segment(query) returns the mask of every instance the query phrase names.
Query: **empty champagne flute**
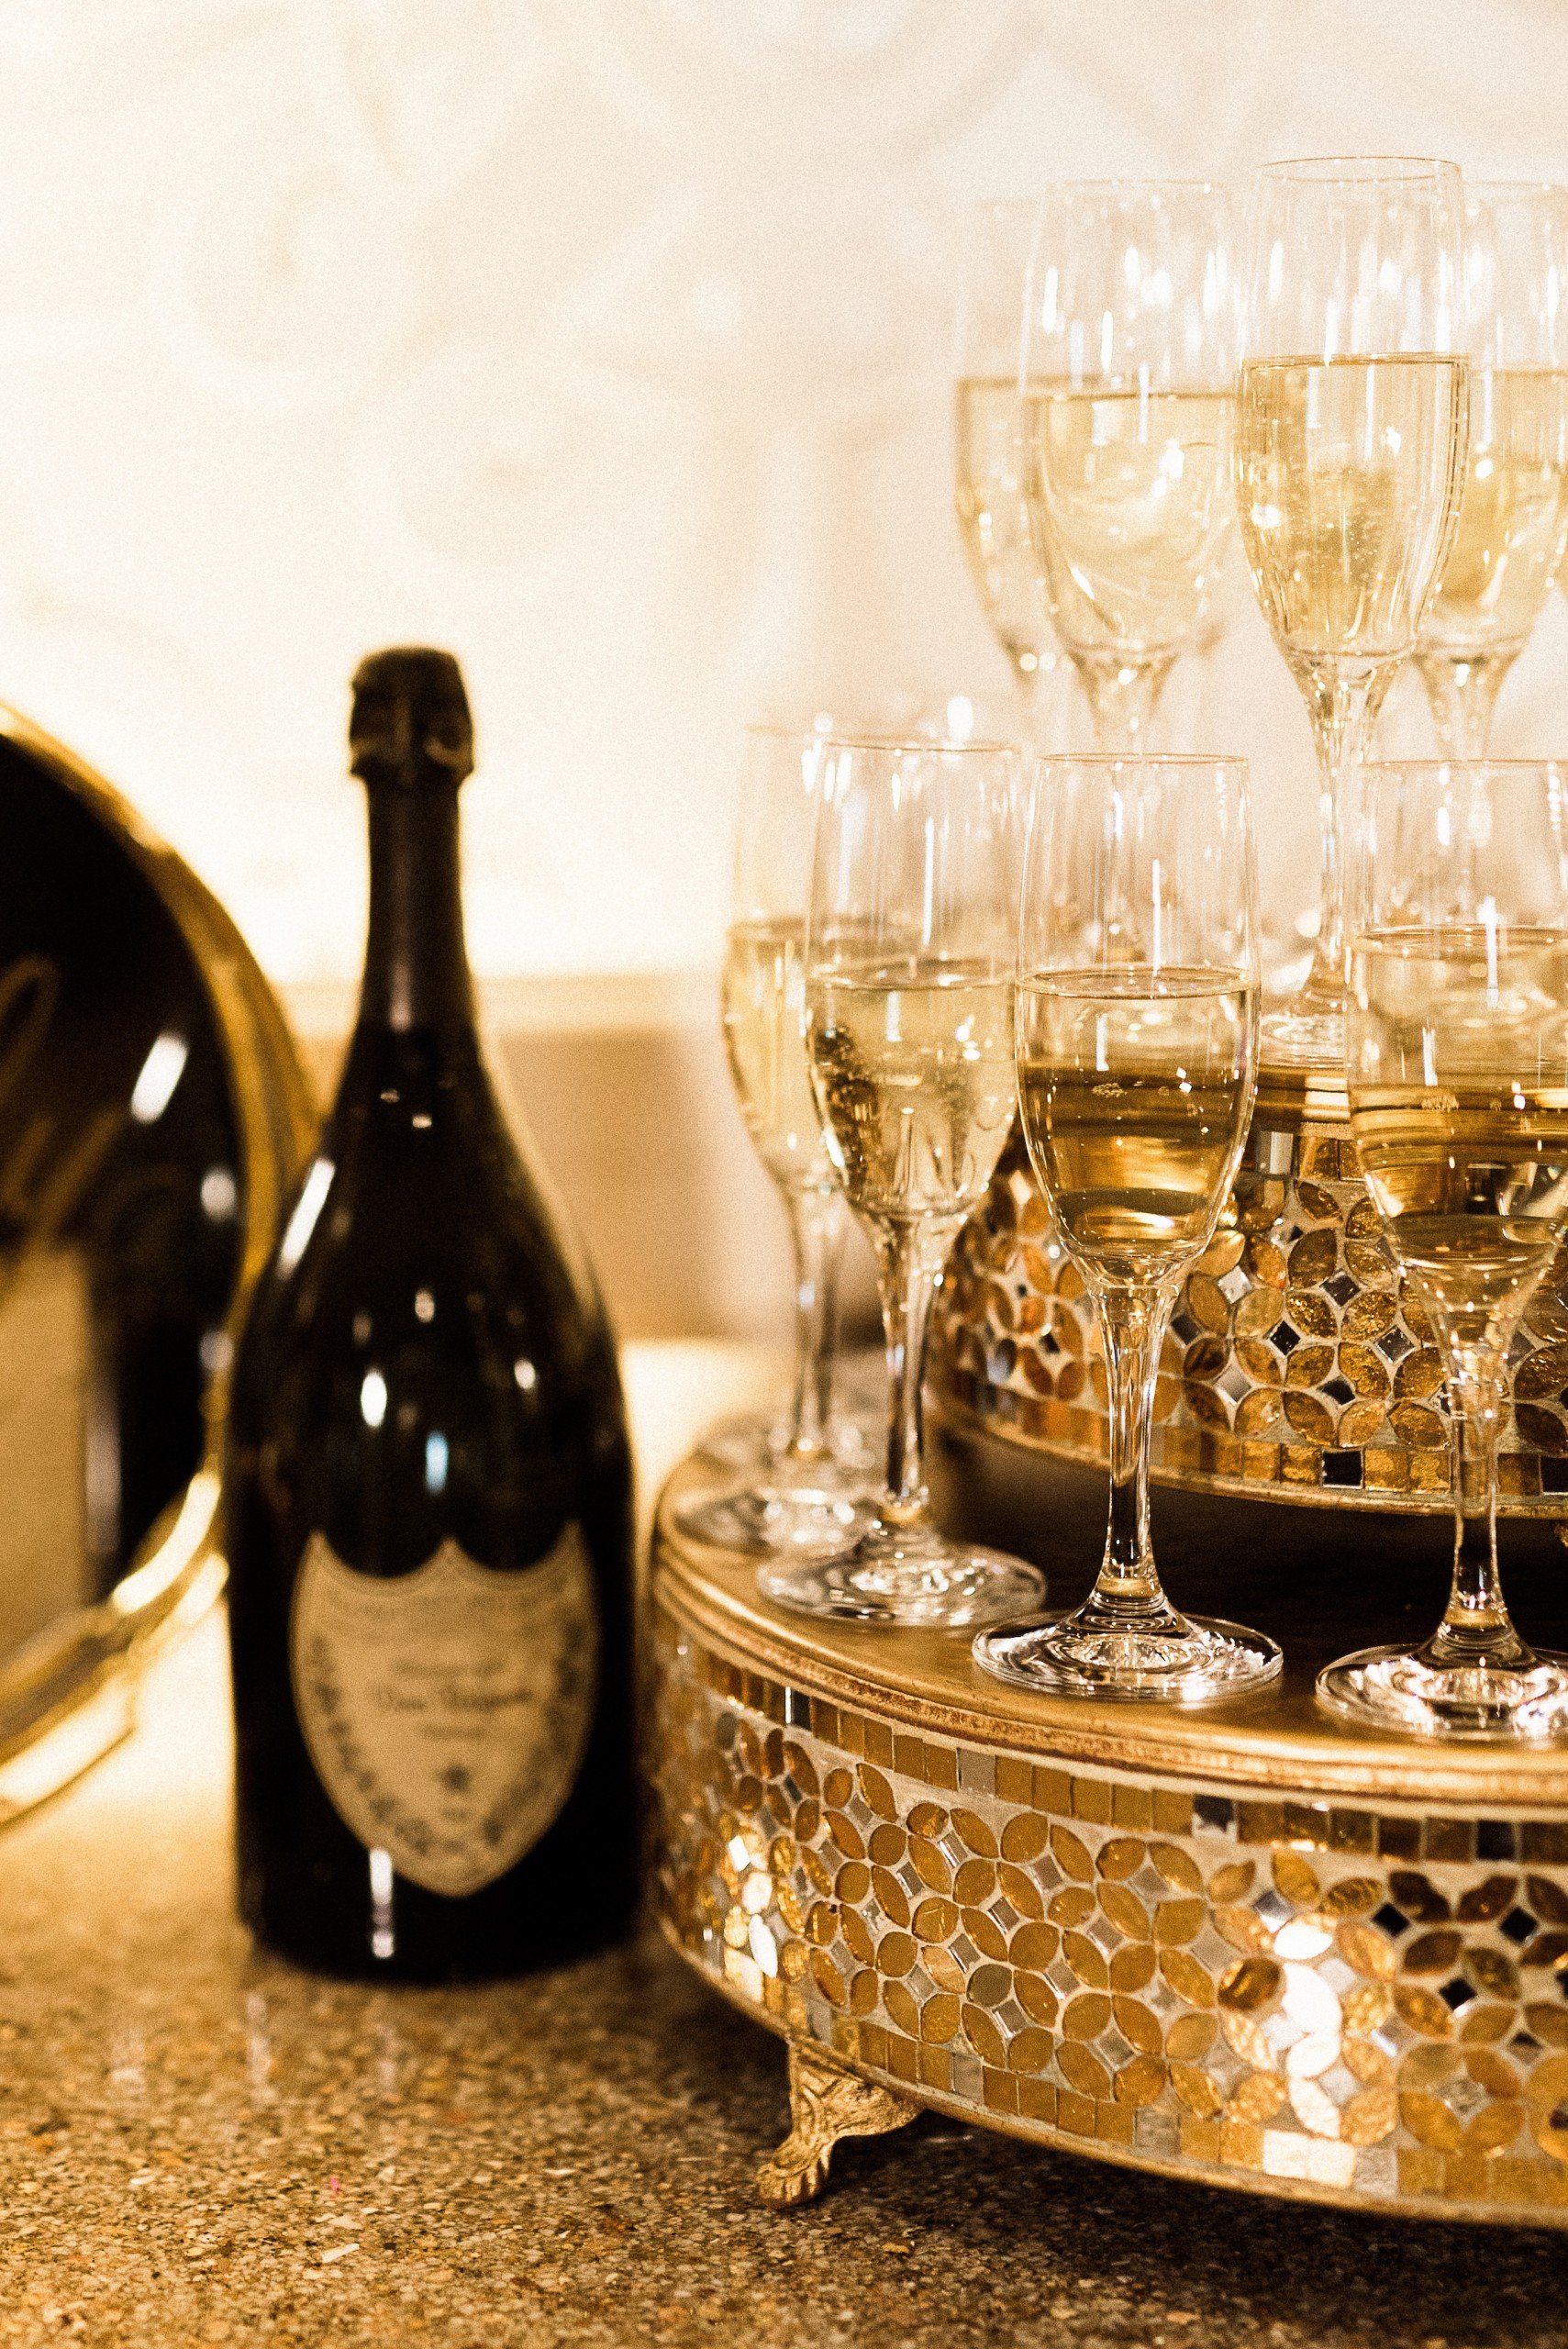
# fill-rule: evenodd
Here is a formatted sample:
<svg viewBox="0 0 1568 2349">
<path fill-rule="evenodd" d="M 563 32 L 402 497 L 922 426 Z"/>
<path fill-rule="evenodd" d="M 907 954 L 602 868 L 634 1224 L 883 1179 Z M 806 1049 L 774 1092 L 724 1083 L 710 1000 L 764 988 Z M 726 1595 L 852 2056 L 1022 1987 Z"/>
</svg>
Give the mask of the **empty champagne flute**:
<svg viewBox="0 0 1568 2349">
<path fill-rule="evenodd" d="M 1493 712 L 1504 679 L 1534 629 L 1568 551 L 1568 187 L 1529 184 L 1467 185 L 1464 201 L 1464 298 L 1469 379 L 1469 433 L 1454 537 L 1420 629 L 1416 655 L 1444 753 L 1472 760 L 1486 756 Z"/>
<path fill-rule="evenodd" d="M 695 1538 L 749 1553 L 840 1546 L 852 1531 L 870 1480 L 871 1460 L 856 1430 L 839 1427 L 831 1408 L 838 1327 L 838 1283 L 848 1215 L 825 1146 L 809 1076 L 805 1039 L 803 951 L 814 827 L 823 758 L 823 734 L 756 727 L 746 733 L 736 847 L 733 906 L 721 985 L 723 1032 L 732 1081 L 751 1139 L 788 1211 L 795 1272 L 795 1364 L 787 1415 L 782 1427 L 728 1442 L 734 1464 L 751 1467 L 749 1480 L 719 1494 L 695 1497 L 677 1516 L 682 1531 Z M 709 1455 L 726 1464 L 723 1436 Z"/>
<path fill-rule="evenodd" d="M 1037 224 L 1038 204 L 1032 199 L 984 201 L 971 209 L 956 332 L 954 408 L 954 497 L 962 543 L 992 632 L 1013 666 L 1026 711 L 1032 712 L 1038 678 L 1053 670 L 1059 658 L 1042 565 L 1035 549 L 1024 492 L 1023 417 L 1018 391 L 1018 359 L 1025 280 Z"/>
<path fill-rule="evenodd" d="M 1236 415 L 1235 484 L 1241 541 L 1262 609 L 1307 705 L 1318 759 L 1321 859 L 1318 930 L 1313 963 L 1301 996 L 1265 1022 L 1270 1055 L 1336 1071 L 1343 1063 L 1345 959 L 1340 830 L 1345 779 L 1362 760 L 1389 682 L 1412 651 L 1450 541 L 1465 457 L 1467 401 L 1462 285 L 1462 195 L 1456 167 L 1428 159 L 1332 158 L 1272 164 L 1258 174 Z"/>
<path fill-rule="evenodd" d="M 871 1238 L 878 1261 L 890 1393 L 885 1490 L 860 1537 L 835 1557 L 765 1562 L 757 1578 L 763 1594 L 799 1611 L 895 1624 L 966 1625 L 1016 1611 L 1040 1598 L 1041 1577 L 1022 1562 L 943 1536 L 930 1517 L 923 1473 L 921 1382 L 932 1295 L 958 1230 L 984 1197 L 1013 1120 L 1012 986 L 1017 913 L 1017 753 L 993 745 L 835 740 L 826 744 L 807 928 L 806 996 L 808 1054 L 826 1147 L 844 1195 Z"/>
<path fill-rule="evenodd" d="M 1056 184 L 1040 200 L 1028 287 L 1019 377 L 1026 431 L 1026 495 L 1057 633 L 1078 670 L 1105 750 L 1139 747 L 1176 658 L 1202 643 L 1234 509 L 1229 483 L 1238 322 L 1231 274 L 1231 212 L 1225 190 L 1207 184 L 1107 182 Z"/>
<path fill-rule="evenodd" d="M 1444 1363 L 1453 1444 L 1454 1549 L 1451 1598 L 1441 1625 L 1422 1646 L 1367 1649 L 1332 1664 L 1317 1682 L 1320 1702 L 1354 1723 L 1437 1738 L 1529 1743 L 1568 1736 L 1568 1657 L 1531 1650 L 1512 1625 L 1497 1576 L 1496 1458 L 1509 1346 L 1524 1311 L 1568 1232 L 1568 763 L 1391 763 L 1364 771 L 1356 825 L 1347 1080 L 1356 1154 L 1396 1264 L 1431 1324 Z"/>
<path fill-rule="evenodd" d="M 1092 1595 L 1074 1613 L 988 1631 L 974 1641 L 974 1660 L 998 1678 L 1049 1694 L 1198 1705 L 1263 1685 L 1281 1670 L 1281 1652 L 1267 1637 L 1228 1622 L 1184 1617 L 1164 1596 L 1152 1552 L 1148 1510 L 1149 1456 L 1158 1361 L 1170 1313 L 1182 1280 L 1211 1241 L 1241 1154 L 1255 1091 L 1261 981 L 1246 765 L 1238 759 L 1100 758 L 1039 761 L 1023 893 L 1017 1002 L 1017 1047 L 1021 1128 L 1058 1235 L 1096 1298 L 1108 1391 L 1110 1500 L 1106 1548 Z"/>
</svg>

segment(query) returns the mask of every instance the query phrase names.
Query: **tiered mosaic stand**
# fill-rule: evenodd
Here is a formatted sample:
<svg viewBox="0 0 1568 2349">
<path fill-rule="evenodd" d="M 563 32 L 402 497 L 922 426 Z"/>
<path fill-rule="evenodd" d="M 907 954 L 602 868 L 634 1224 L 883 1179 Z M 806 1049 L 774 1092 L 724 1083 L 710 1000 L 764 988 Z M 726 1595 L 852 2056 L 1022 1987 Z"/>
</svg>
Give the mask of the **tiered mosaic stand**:
<svg viewBox="0 0 1568 2349">
<path fill-rule="evenodd" d="M 893 2129 L 924 2106 L 1048 2144 L 1176 2176 L 1370 2210 L 1568 2227 L 1568 1753 L 1425 1748 L 1341 1730 L 1313 1708 L 1311 1676 L 1330 1653 L 1435 1620 L 1447 1566 L 1441 1524 L 1351 1512 L 1352 1547 L 1329 1555 L 1322 1511 L 1181 1496 L 1155 1514 L 1171 1585 L 1184 1600 L 1259 1623 L 1285 1645 L 1285 1678 L 1253 1702 L 1184 1717 L 1029 1698 L 986 1681 L 970 1664 L 967 1638 L 794 1619 L 758 1598 L 752 1562 L 684 1543 L 671 1510 L 707 1473 L 688 1463 L 663 1496 L 648 1610 L 660 1915 L 672 1943 L 715 1987 L 788 2042 L 795 2128 L 758 2179 L 766 2200 L 800 2201 L 818 2191 L 839 2138 Z M 1104 1479 L 973 1428 L 937 1447 L 945 1509 L 1041 1556 L 1059 1604 L 1079 1596 L 1095 1564 Z M 1562 1553 L 1551 1526 L 1512 1526 L 1512 1586 L 1526 1630 L 1563 1644 Z"/>
</svg>

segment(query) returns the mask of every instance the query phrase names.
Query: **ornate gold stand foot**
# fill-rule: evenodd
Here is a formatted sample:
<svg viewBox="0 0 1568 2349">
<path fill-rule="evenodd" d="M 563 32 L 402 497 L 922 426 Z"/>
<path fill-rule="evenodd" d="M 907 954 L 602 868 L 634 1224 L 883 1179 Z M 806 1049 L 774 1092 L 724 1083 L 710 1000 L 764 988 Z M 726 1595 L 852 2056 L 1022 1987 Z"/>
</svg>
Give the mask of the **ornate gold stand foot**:
<svg viewBox="0 0 1568 2349">
<path fill-rule="evenodd" d="M 921 2109 L 915 2100 L 895 2089 L 869 2082 L 839 2066 L 817 2050 L 806 2050 L 792 2043 L 789 2049 L 789 2080 L 793 2124 L 790 2135 L 756 2174 L 759 2198 L 771 2208 L 787 2208 L 816 2199 L 824 2186 L 833 2148 L 843 2138 L 884 2134 L 908 2123 Z"/>
</svg>

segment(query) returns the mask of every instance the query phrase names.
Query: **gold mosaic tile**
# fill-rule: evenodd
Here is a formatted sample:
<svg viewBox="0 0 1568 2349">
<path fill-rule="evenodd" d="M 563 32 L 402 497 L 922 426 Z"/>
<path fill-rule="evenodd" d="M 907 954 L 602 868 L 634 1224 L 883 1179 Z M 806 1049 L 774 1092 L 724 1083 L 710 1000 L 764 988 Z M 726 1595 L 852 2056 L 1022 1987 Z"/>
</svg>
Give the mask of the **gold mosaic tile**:
<svg viewBox="0 0 1568 2349">
<path fill-rule="evenodd" d="M 1157 1470 L 1192 1477 L 1440 1501 L 1449 1489 L 1449 1441 L 1441 1365 L 1425 1314 L 1389 1261 L 1347 1136 L 1341 1132 L 1261 1133 L 1264 1159 L 1272 1141 L 1294 1160 L 1290 1176 L 1260 1175 L 1255 1145 L 1237 1179 L 1225 1224 L 1186 1282 L 1174 1311 L 1157 1380 L 1152 1458 Z M 937 1303 L 932 1348 L 933 1379 L 958 1405 L 1032 1440 L 1096 1462 L 1106 1456 L 1106 1388 L 1095 1314 L 1081 1277 L 1052 1234 L 1020 1140 L 1013 1135 L 983 1205 L 961 1236 Z M 1504 1504 L 1568 1503 L 1568 1274 L 1535 1299 L 1522 1327 L 1529 1348 L 1512 1364 L 1512 1404 L 1499 1447 L 1498 1479 Z"/>
<path fill-rule="evenodd" d="M 657 1887 L 665 1926 L 690 1959 L 777 2028 L 828 2047 L 869 2073 L 962 2111 L 1167 2168 L 1236 2173 L 1385 2205 L 1406 2201 L 1568 2219 L 1568 1822 L 1363 1809 L 1037 1765 L 1013 1753 L 915 1740 L 874 1714 L 823 1702 L 730 1664 L 662 1613 L 655 1630 Z"/>
</svg>

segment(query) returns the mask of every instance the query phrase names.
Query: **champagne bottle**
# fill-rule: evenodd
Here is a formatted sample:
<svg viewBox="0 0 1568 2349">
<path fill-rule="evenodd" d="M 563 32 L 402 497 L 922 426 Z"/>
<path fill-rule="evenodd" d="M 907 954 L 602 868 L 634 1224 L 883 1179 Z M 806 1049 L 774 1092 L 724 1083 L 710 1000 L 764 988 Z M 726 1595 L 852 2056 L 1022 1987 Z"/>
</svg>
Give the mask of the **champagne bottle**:
<svg viewBox="0 0 1568 2349">
<path fill-rule="evenodd" d="M 254 1299 L 235 1365 L 228 1426 L 225 1491 L 238 1780 L 240 1911 L 260 1938 L 291 1958 L 336 1972 L 431 1980 L 517 1972 L 595 1947 L 627 1927 L 637 1894 L 630 1645 L 630 1466 L 613 1341 L 590 1277 L 508 1130 L 482 1059 L 462 928 L 458 791 L 473 764 L 472 722 L 460 670 L 449 654 L 416 648 L 369 657 L 354 678 L 350 765 L 369 789 L 370 930 L 359 1013 L 338 1096 Z"/>
</svg>

